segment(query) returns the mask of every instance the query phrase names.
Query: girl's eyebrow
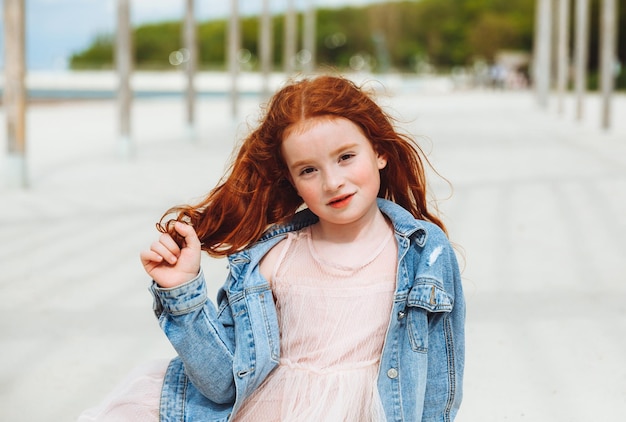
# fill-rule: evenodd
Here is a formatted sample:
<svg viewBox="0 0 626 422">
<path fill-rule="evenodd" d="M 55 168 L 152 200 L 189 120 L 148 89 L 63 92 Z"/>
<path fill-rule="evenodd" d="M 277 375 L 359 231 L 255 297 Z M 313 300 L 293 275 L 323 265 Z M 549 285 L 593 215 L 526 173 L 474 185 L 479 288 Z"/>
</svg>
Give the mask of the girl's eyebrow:
<svg viewBox="0 0 626 422">
<path fill-rule="evenodd" d="M 342 145 L 338 148 L 330 152 L 331 157 L 339 154 L 345 150 L 353 148 L 358 147 L 359 143 L 349 143 L 351 144 L 346 144 Z M 288 166 L 291 168 L 296 168 L 309 164 L 311 160 L 309 159 L 305 159 L 294 162 L 292 165 Z"/>
<path fill-rule="evenodd" d="M 331 156 L 337 155 L 344 151 L 345 150 L 354 148 L 358 146 L 360 144 L 356 143 L 349 143 L 351 144 L 346 144 L 342 145 L 338 148 L 330 153 Z"/>
<path fill-rule="evenodd" d="M 293 163 L 293 164 L 289 166 L 289 168 L 294 169 L 300 167 L 309 163 L 309 160 L 305 159 L 306 160 L 301 160 Z"/>
</svg>

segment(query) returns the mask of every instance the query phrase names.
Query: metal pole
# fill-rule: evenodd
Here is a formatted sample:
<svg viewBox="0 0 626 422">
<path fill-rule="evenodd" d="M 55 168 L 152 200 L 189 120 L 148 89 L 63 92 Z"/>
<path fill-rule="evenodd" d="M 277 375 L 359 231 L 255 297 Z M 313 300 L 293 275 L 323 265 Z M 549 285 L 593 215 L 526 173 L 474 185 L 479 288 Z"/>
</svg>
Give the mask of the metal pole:
<svg viewBox="0 0 626 422">
<path fill-rule="evenodd" d="M 263 0 L 262 7 L 261 20 L 259 28 L 260 56 L 262 79 L 261 97 L 265 99 L 269 97 L 270 93 L 269 80 L 271 72 L 272 66 L 272 17 L 269 6 L 269 0 Z"/>
<path fill-rule="evenodd" d="M 18 188 L 24 188 L 28 187 L 26 163 L 26 103 L 27 95 L 25 83 L 26 66 L 25 61 L 25 21 L 24 0 L 4 0 L 4 7 L 5 67 L 5 77 L 3 101 L 6 115 L 7 153 L 7 187 Z"/>
<path fill-rule="evenodd" d="M 570 0 L 558 0 L 558 42 L 557 79 L 558 105 L 558 111 L 561 115 L 564 111 L 564 96 L 568 88 L 569 58 L 569 18 Z"/>
<path fill-rule="evenodd" d="M 129 0 L 118 0 L 117 7 L 117 35 L 115 55 L 116 55 L 116 63 L 119 80 L 117 98 L 118 102 L 119 124 L 119 136 L 118 145 L 120 155 L 125 158 L 130 158 L 133 154 L 133 145 L 131 139 L 131 116 L 132 90 L 130 85 L 130 81 L 132 70 L 132 29 L 130 21 L 130 9 Z"/>
<path fill-rule="evenodd" d="M 600 44 L 600 83 L 602 96 L 601 119 L 601 127 L 604 129 L 609 129 L 611 125 L 611 101 L 614 89 L 614 84 L 617 50 L 617 6 L 615 0 L 603 0 L 600 22 Z"/>
<path fill-rule="evenodd" d="M 303 38 L 304 50 L 309 54 L 304 63 L 304 72 L 310 73 L 314 71 L 315 67 L 316 45 L 315 38 L 316 40 L 316 15 L 315 0 L 308 0 L 307 8 L 305 16 L 304 27 L 304 34 Z"/>
<path fill-rule="evenodd" d="M 547 107 L 550 84 L 550 77 L 551 33 L 552 13 L 551 0 L 537 0 L 537 8 L 535 24 L 536 25 L 535 32 L 534 73 L 536 95 L 539 105 L 543 107 Z"/>
<path fill-rule="evenodd" d="M 186 71 L 187 82 L 186 93 L 186 110 L 187 112 L 186 119 L 188 135 L 189 139 L 194 139 L 195 135 L 194 125 L 195 117 L 195 109 L 196 91 L 194 82 L 197 69 L 197 43 L 196 32 L 194 0 L 187 0 L 186 5 L 184 31 L 184 44 L 187 52 Z"/>
<path fill-rule="evenodd" d="M 589 24 L 589 0 L 576 0 L 576 22 L 575 45 L 575 81 L 576 103 L 576 120 L 582 120 L 584 113 L 584 99 L 587 87 L 587 70 L 588 52 L 589 46 L 588 42 Z"/>
<path fill-rule="evenodd" d="M 228 66 L 231 77 L 231 89 L 230 93 L 231 101 L 231 107 L 232 117 L 236 119 L 238 112 L 238 89 L 237 84 L 238 80 L 239 68 L 238 54 L 240 45 L 238 0 L 231 0 L 231 11 L 229 23 L 228 50 Z"/>
<path fill-rule="evenodd" d="M 284 47 L 284 55 L 283 57 L 285 74 L 289 75 L 293 73 L 295 69 L 295 63 L 297 36 L 297 29 L 296 14 L 294 6 L 294 0 L 287 0 L 287 6 L 285 16 Z"/>
</svg>

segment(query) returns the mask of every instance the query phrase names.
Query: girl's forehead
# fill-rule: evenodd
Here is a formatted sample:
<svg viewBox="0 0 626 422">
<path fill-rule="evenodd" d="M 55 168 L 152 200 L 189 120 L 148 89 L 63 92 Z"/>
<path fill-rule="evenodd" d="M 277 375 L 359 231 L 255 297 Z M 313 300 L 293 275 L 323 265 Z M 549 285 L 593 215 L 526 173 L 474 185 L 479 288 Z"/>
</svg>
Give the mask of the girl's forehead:
<svg viewBox="0 0 626 422">
<path fill-rule="evenodd" d="M 303 119 L 291 125 L 285 130 L 283 139 L 291 135 L 299 135 L 304 133 L 310 130 L 316 126 L 321 123 L 334 121 L 339 120 L 348 120 L 342 117 L 330 115 L 321 115 Z"/>
</svg>

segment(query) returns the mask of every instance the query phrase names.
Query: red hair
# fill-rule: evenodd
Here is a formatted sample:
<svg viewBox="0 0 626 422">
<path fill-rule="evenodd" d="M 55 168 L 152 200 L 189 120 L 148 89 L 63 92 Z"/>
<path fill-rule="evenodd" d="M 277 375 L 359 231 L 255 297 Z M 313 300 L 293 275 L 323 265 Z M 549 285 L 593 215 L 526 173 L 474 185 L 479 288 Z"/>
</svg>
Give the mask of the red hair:
<svg viewBox="0 0 626 422">
<path fill-rule="evenodd" d="M 170 232 L 178 242 L 180 238 L 173 229 L 172 220 L 162 224 L 167 215 L 174 213 L 177 220 L 187 222 L 194 227 L 205 251 L 214 256 L 224 256 L 242 249 L 259 239 L 268 226 L 289 220 L 303 203 L 288 179 L 288 171 L 281 153 L 281 144 L 286 130 L 307 119 L 322 116 L 346 118 L 358 126 L 371 142 L 375 151 L 387 158 L 387 165 L 381 171 L 381 184 L 378 196 L 395 202 L 407 210 L 416 218 L 433 222 L 445 231 L 444 223 L 427 207 L 426 184 L 423 161 L 426 157 L 413 139 L 396 131 L 392 123 L 393 119 L 380 108 L 369 95 L 349 80 L 333 76 L 321 76 L 316 78 L 298 81 L 284 87 L 273 96 L 259 125 L 243 142 L 228 173 L 217 186 L 198 204 L 173 207 L 164 214 L 157 226 L 161 232 Z"/>
</svg>

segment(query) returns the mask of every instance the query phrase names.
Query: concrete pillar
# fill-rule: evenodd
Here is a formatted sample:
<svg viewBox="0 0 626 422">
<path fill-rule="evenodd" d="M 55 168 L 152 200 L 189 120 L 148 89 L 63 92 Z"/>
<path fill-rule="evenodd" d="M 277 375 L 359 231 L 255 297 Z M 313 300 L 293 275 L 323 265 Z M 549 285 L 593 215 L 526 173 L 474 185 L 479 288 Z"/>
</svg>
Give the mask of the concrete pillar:
<svg viewBox="0 0 626 422">
<path fill-rule="evenodd" d="M 272 17 L 269 5 L 269 0 L 263 0 L 262 5 L 262 10 L 260 18 L 259 33 L 259 41 L 260 63 L 262 78 L 261 96 L 264 100 L 270 96 L 270 91 L 269 80 L 271 73 L 273 61 L 273 48 L 272 50 L 273 40 Z"/>
<path fill-rule="evenodd" d="M 132 97 L 133 95 L 130 80 L 132 72 L 132 29 L 130 19 L 130 7 L 129 0 L 117 0 L 117 24 L 115 58 L 118 76 L 118 89 L 117 94 L 119 126 L 118 151 L 123 158 L 131 158 L 134 154 L 134 147 L 131 137 L 131 115 Z"/>
<path fill-rule="evenodd" d="M 550 87 L 551 65 L 550 67 L 552 31 L 552 0 L 537 0 L 535 24 L 534 65 L 534 86 L 538 103 L 542 108 L 547 106 Z"/>
<path fill-rule="evenodd" d="M 284 64 L 284 70 L 287 75 L 292 74 L 295 70 L 295 64 L 297 44 L 297 18 L 293 0 L 287 0 L 287 6 L 285 14 L 284 46 L 283 60 Z"/>
<path fill-rule="evenodd" d="M 231 105 L 231 112 L 233 119 L 236 119 L 238 115 L 238 104 L 239 100 L 238 89 L 239 63 L 238 56 L 240 48 L 240 33 L 238 0 L 231 0 L 231 10 L 228 31 L 228 67 L 231 78 L 231 87 L 230 91 Z"/>
<path fill-rule="evenodd" d="M 570 0 L 558 0 L 558 23 L 557 46 L 557 83 L 558 105 L 558 111 L 561 115 L 564 111 L 564 97 L 568 88 L 570 60 L 569 53 L 570 24 L 569 20 L 570 10 Z"/>
<path fill-rule="evenodd" d="M 307 73 L 312 73 L 315 69 L 316 65 L 315 61 L 316 51 L 316 13 L 315 0 L 308 0 L 307 7 L 305 14 L 304 23 L 303 44 L 303 48 L 307 56 L 303 64 L 304 70 Z"/>
<path fill-rule="evenodd" d="M 5 56 L 4 60 L 5 76 L 3 103 L 6 117 L 7 151 L 7 187 L 16 188 L 26 188 L 28 184 L 26 161 L 26 109 L 27 95 L 25 83 L 26 64 L 25 59 L 25 19 L 24 0 L 4 0 L 4 20 Z"/>
<path fill-rule="evenodd" d="M 197 70 L 197 59 L 198 55 L 194 0 L 186 0 L 186 6 L 183 31 L 184 45 L 188 55 L 186 63 L 186 77 L 187 81 L 186 88 L 186 122 L 189 139 L 195 139 L 195 103 L 196 99 L 195 78 Z"/>
<path fill-rule="evenodd" d="M 576 110 L 575 114 L 577 120 L 582 120 L 584 113 L 584 103 L 587 86 L 587 69 L 589 42 L 588 40 L 589 34 L 589 0 L 576 0 L 576 8 L 575 43 L 574 45 L 575 75 Z"/>
<path fill-rule="evenodd" d="M 617 5 L 615 0 L 603 0 L 600 16 L 600 86 L 602 98 L 601 105 L 601 127 L 604 129 L 609 129 L 611 125 L 611 102 L 615 84 L 617 48 Z"/>
</svg>

